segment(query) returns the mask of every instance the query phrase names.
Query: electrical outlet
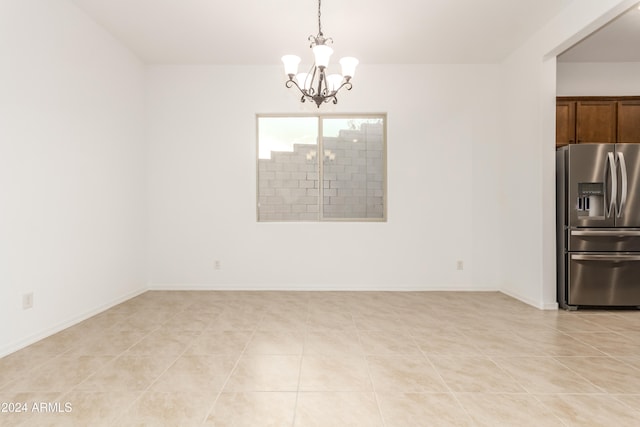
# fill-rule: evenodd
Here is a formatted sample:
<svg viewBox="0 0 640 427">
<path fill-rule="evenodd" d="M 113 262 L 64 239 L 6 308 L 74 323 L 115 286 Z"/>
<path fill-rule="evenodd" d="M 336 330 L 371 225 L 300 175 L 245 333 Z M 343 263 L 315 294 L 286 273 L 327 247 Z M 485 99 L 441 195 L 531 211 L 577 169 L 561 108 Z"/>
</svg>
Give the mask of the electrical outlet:
<svg viewBox="0 0 640 427">
<path fill-rule="evenodd" d="M 219 260 L 215 260 L 214 263 L 214 269 L 216 270 L 220 270 L 221 268 L 221 261 Z"/>
<path fill-rule="evenodd" d="M 22 303 L 23 307 L 24 310 L 29 309 L 33 307 L 33 293 L 28 293 L 23 295 Z"/>
<path fill-rule="evenodd" d="M 457 270 L 461 271 L 462 270 L 464 269 L 464 264 L 462 260 L 458 260 L 457 263 Z"/>
</svg>

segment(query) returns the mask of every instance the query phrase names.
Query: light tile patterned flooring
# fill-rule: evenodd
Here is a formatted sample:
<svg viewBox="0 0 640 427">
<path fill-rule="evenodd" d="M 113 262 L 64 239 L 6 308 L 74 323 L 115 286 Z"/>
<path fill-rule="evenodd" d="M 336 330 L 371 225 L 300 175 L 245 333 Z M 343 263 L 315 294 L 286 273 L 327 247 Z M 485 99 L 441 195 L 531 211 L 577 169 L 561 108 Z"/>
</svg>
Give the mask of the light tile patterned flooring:
<svg viewBox="0 0 640 427">
<path fill-rule="evenodd" d="M 499 293 L 281 292 L 201 292 L 148 292 L 0 360 L 0 402 L 27 402 L 28 413 L 0 413 L 1 426 L 388 426 L 640 426 L 640 311 L 540 311 Z M 71 404 L 71 413 L 31 413 L 33 402 Z"/>
</svg>

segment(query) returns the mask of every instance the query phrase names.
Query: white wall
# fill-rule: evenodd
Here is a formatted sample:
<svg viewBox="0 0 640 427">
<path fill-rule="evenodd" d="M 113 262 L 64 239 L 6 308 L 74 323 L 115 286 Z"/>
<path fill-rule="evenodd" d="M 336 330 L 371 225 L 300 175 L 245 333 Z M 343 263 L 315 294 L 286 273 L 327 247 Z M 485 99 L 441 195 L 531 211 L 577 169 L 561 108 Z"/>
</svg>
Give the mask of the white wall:
<svg viewBox="0 0 640 427">
<path fill-rule="evenodd" d="M 315 111 L 315 107 L 300 105 L 294 92 L 285 88 L 280 67 L 151 66 L 148 70 L 116 41 L 65 0 L 5 0 L 0 5 L 0 228 L 0 279 L 1 315 L 0 356 L 144 289 L 147 278 L 156 288 L 409 289 L 501 289 L 538 307 L 553 307 L 555 302 L 553 103 L 556 93 L 556 64 L 551 51 L 560 52 L 632 4 L 636 0 L 584 0 L 572 4 L 500 65 L 362 66 L 352 92 L 343 95 L 339 105 L 322 111 L 388 113 L 388 223 L 257 223 L 255 219 L 255 113 Z M 35 308 L 23 312 L 20 298 L 27 292 L 35 292 Z M 457 259 L 465 260 L 465 271 L 454 270 Z M 214 270 L 215 259 L 222 261 L 222 270 Z M 146 153 L 146 132 L 151 145 Z M 149 102 L 145 108 L 145 83 Z"/>
<path fill-rule="evenodd" d="M 640 63 L 636 62 L 614 63 L 582 63 L 558 62 L 557 69 L 557 96 L 617 96 L 640 95 Z"/>
<path fill-rule="evenodd" d="M 504 257 L 502 261 L 504 276 L 503 291 L 541 308 L 552 308 L 556 306 L 555 241 L 555 125 L 556 63 L 555 56 L 633 5 L 638 0 L 584 0 L 571 4 L 511 55 L 503 64 L 504 96 L 503 100 L 505 123 L 503 138 L 505 164 L 509 165 L 504 174 L 505 207 L 503 221 L 505 231 L 502 244 Z"/>
<path fill-rule="evenodd" d="M 495 96 L 498 85 L 498 66 L 459 65 L 427 66 L 361 66 L 352 91 L 342 95 L 337 106 L 322 106 L 322 112 L 388 112 L 388 223 L 257 223 L 255 210 L 256 184 L 256 113 L 293 113 L 318 110 L 313 106 L 299 104 L 297 93 L 284 87 L 284 75 L 279 67 L 151 66 L 149 70 L 150 283 L 156 288 L 261 289 L 498 289 L 499 259 L 498 179 L 499 173 L 497 129 L 499 104 Z M 455 271 L 457 259 L 465 260 L 465 271 Z M 214 270 L 215 259 L 221 260 L 221 271 Z"/>
<path fill-rule="evenodd" d="M 145 256 L 145 163 L 144 66 L 109 35 L 65 0 L 3 0 L 0 4 L 0 207 L 0 295 L 1 312 L 0 357 L 143 289 L 146 285 Z M 34 292 L 34 308 L 22 311 L 22 294 Z"/>
</svg>

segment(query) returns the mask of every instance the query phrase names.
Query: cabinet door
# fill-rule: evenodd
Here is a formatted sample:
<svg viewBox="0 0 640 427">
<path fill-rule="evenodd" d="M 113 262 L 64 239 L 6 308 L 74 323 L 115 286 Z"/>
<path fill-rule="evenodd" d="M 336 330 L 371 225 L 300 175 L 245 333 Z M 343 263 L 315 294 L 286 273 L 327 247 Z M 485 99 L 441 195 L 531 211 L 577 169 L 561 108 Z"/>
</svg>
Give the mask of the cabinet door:
<svg viewBox="0 0 640 427">
<path fill-rule="evenodd" d="M 576 124 L 575 117 L 576 101 L 556 101 L 556 147 L 560 147 L 569 144 L 575 143 Z"/>
<path fill-rule="evenodd" d="M 616 101 L 578 101 L 576 105 L 576 134 L 578 143 L 612 143 L 616 141 Z"/>
<path fill-rule="evenodd" d="M 617 142 L 626 143 L 640 143 L 640 101 L 632 101 L 618 101 Z"/>
</svg>

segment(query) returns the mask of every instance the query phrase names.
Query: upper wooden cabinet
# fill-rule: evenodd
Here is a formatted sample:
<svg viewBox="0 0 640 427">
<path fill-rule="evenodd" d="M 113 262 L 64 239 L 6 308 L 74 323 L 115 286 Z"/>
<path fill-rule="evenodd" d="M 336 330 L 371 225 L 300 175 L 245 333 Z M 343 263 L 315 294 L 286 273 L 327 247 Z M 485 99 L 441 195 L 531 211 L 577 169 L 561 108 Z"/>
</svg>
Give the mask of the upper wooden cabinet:
<svg viewBox="0 0 640 427">
<path fill-rule="evenodd" d="M 558 97 L 556 101 L 556 147 L 576 143 L 640 143 L 640 96 L 627 96 L 625 97 Z"/>
<path fill-rule="evenodd" d="M 576 101 L 576 143 L 612 143 L 616 141 L 616 101 Z"/>
<path fill-rule="evenodd" d="M 576 127 L 575 115 L 576 107 L 576 101 L 557 101 L 556 106 L 556 147 L 560 147 L 569 144 L 575 143 Z"/>
<path fill-rule="evenodd" d="M 624 101 L 618 101 L 617 110 L 617 141 L 623 143 L 640 143 L 640 100 L 626 100 Z"/>
</svg>

